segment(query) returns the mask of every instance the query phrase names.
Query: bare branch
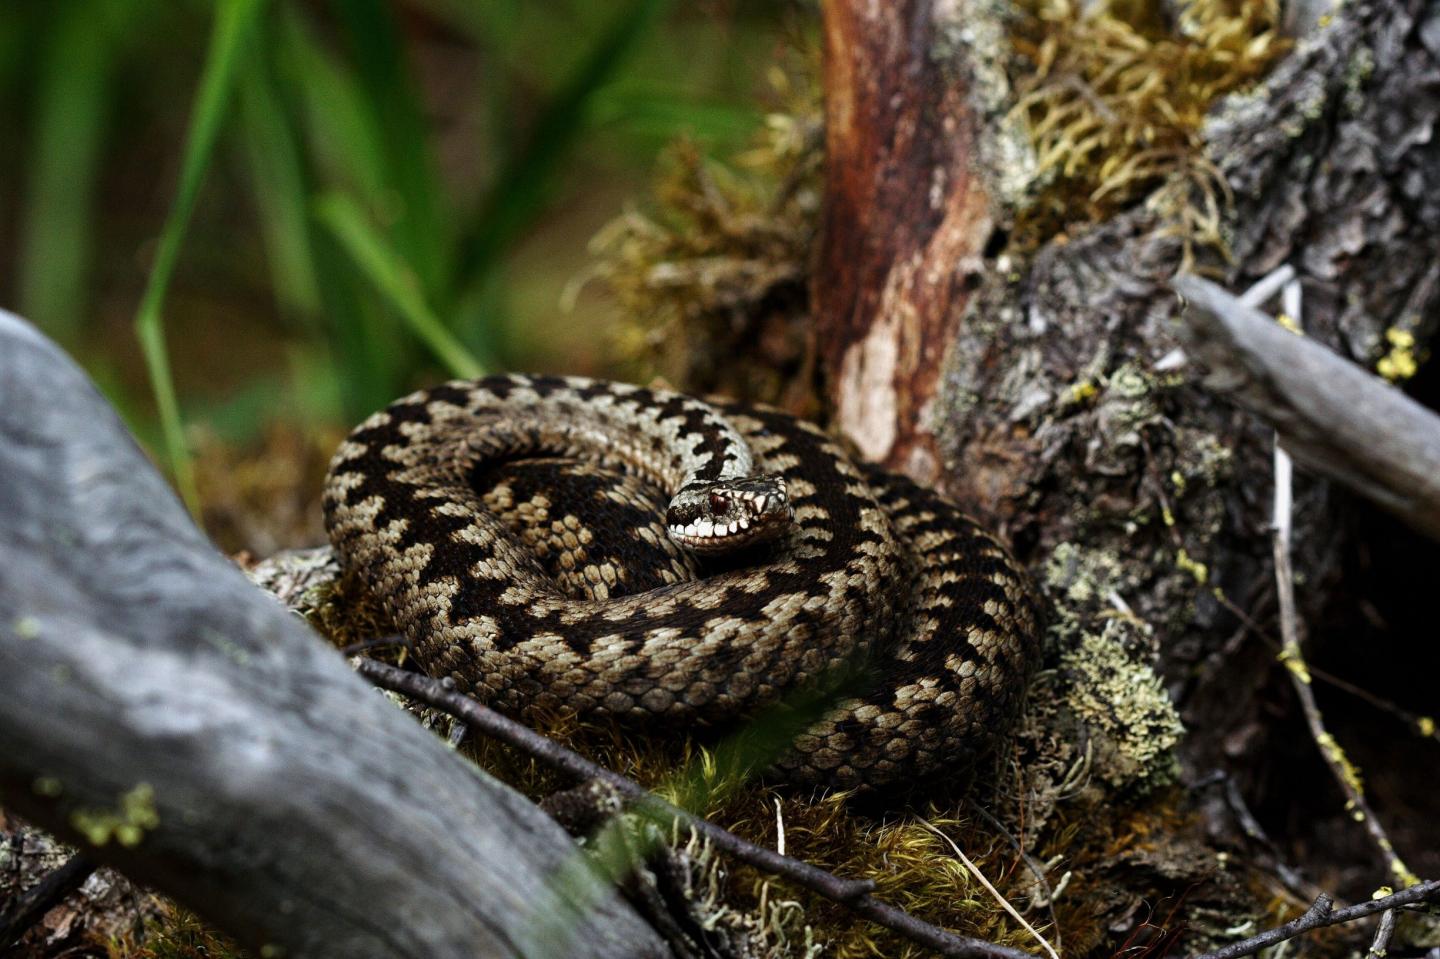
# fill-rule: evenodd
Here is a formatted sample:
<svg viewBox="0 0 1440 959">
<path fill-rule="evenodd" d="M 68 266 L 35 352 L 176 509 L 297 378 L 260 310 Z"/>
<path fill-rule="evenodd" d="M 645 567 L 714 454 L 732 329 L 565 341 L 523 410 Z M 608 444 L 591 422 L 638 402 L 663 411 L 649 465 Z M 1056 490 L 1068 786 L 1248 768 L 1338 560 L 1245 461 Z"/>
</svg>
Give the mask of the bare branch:
<svg viewBox="0 0 1440 959">
<path fill-rule="evenodd" d="M 1288 923 L 1196 958 L 1201 959 L 1239 959 L 1312 930 L 1354 921 L 1381 912 L 1418 903 L 1440 901 L 1440 880 L 1429 880 L 1392 894 L 1338 910 L 1333 910 L 1333 900 L 1327 895 L 1321 895 L 1303 915 Z"/>
<path fill-rule="evenodd" d="M 1185 315 L 1191 351 L 1211 369 L 1206 386 L 1227 394 L 1278 429 L 1287 450 L 1299 461 L 1378 503 L 1429 536 L 1440 538 L 1440 417 L 1368 372 L 1317 343 L 1286 330 L 1265 314 L 1246 306 L 1213 283 L 1189 274 L 1175 278 L 1172 287 L 1190 303 Z"/>
</svg>

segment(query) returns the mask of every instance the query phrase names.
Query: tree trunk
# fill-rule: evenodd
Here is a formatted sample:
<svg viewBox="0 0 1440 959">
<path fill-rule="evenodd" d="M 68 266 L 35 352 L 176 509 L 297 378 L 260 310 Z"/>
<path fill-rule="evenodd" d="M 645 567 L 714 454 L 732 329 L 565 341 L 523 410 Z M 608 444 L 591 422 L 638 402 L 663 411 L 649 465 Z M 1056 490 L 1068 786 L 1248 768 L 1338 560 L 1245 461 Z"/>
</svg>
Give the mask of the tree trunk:
<svg viewBox="0 0 1440 959">
<path fill-rule="evenodd" d="M 1055 601 L 1053 663 L 1091 639 L 1150 653 L 1189 727 L 1181 752 L 1191 775 L 1250 764 L 1267 744 L 1262 692 L 1274 674 L 1274 653 L 1236 622 L 1235 609 L 1265 623 L 1274 607 L 1268 525 L 1272 430 L 1204 389 L 1179 340 L 1179 301 L 1168 285 L 1187 255 L 1164 215 L 1143 205 L 1017 258 L 993 256 L 1027 194 L 1010 186 L 1025 163 L 997 160 L 1017 155 L 1003 117 L 1014 99 L 995 64 L 1005 32 L 996 5 L 978 2 L 905 3 L 902 13 L 861 0 L 826 3 L 827 171 L 823 241 L 812 286 L 821 364 L 838 424 L 865 453 L 939 485 L 1007 532 Z M 1440 283 L 1440 148 L 1433 134 L 1440 111 L 1440 8 L 1420 0 L 1354 1 L 1306 22 L 1312 29 L 1256 91 L 1221 102 L 1204 131 L 1205 152 L 1233 199 L 1221 214 L 1231 256 L 1202 255 L 1200 264 L 1238 291 L 1281 264 L 1293 265 L 1303 285 L 1305 333 L 1365 364 L 1377 362 L 1401 330 L 1422 348 L 1435 331 Z M 1318 620 L 1348 541 L 1328 484 L 1302 483 L 1295 515 L 1302 613 Z"/>
<path fill-rule="evenodd" d="M 812 297 L 816 337 L 836 423 L 870 460 L 903 469 L 920 482 L 933 485 L 940 478 L 941 462 L 929 420 L 955 315 L 963 308 L 983 264 L 980 256 L 993 224 L 985 185 L 978 169 L 976 120 L 954 60 L 931 55 L 959 25 L 955 8 L 922 0 L 894 4 L 838 2 L 824 6 L 826 196 Z"/>
<path fill-rule="evenodd" d="M 351 672 L 338 654 L 247 579 L 206 541 L 83 374 L 32 327 L 0 312 L 0 799 L 6 807 L 203 914 L 261 955 L 364 957 L 584 956 L 623 957 L 668 955 L 657 935 L 588 867 L 588 860 L 557 825 L 521 796 L 473 768 Z"/>
</svg>

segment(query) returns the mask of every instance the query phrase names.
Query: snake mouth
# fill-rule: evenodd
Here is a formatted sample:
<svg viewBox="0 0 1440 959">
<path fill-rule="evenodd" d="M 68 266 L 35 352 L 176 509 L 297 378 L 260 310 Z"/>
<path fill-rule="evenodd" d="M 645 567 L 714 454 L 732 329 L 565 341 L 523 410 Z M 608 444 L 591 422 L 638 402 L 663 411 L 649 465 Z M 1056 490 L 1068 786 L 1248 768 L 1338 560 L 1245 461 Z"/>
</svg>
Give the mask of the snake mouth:
<svg viewBox="0 0 1440 959">
<path fill-rule="evenodd" d="M 680 546 L 697 553 L 716 553 L 729 552 L 774 538 L 789 528 L 794 514 L 786 497 L 783 481 L 751 481 L 718 483 L 703 489 L 687 491 L 678 496 L 667 517 L 667 528 L 670 538 Z"/>
<path fill-rule="evenodd" d="M 787 528 L 790 520 L 789 510 L 785 509 L 780 515 L 769 514 L 753 517 L 742 517 L 725 521 L 699 520 L 686 526 L 668 525 L 668 531 L 671 539 L 678 544 L 695 552 L 706 553 L 728 552 L 773 539 Z"/>
</svg>

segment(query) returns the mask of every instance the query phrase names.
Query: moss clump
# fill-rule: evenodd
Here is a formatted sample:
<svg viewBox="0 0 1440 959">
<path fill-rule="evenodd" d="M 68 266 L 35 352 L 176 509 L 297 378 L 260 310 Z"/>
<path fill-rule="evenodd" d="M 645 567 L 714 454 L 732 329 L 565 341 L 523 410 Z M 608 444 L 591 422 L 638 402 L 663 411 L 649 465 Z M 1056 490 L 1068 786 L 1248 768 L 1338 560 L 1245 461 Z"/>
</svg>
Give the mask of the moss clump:
<svg viewBox="0 0 1440 959">
<path fill-rule="evenodd" d="M 599 259 L 595 271 L 633 320 L 620 326 L 614 342 L 621 357 L 640 379 L 657 374 L 697 391 L 711 390 L 803 408 L 810 377 L 806 325 L 810 252 L 819 220 L 822 129 L 815 48 L 792 50 L 790 62 L 771 71 L 778 104 L 756 135 L 752 147 L 725 165 L 703 156 L 695 145 L 685 140 L 673 146 L 662 161 L 654 212 L 629 211 L 607 225 L 591 244 Z M 734 363 L 735 355 L 746 355 L 747 363 Z"/>
<path fill-rule="evenodd" d="M 1153 0 L 1111 0 L 1087 12 L 1081 0 L 1022 0 L 1012 35 L 1017 61 L 1013 83 L 1020 97 L 1014 111 L 1025 120 L 1036 155 L 1034 200 L 1021 210 L 1016 227 L 1016 242 L 1030 249 L 1079 225 L 1101 222 L 1144 199 L 1187 241 L 1221 249 L 1220 214 L 1227 186 L 1201 152 L 1201 127 L 1215 101 L 1260 79 L 1290 46 L 1281 35 L 1278 0 L 1190 0 L 1172 5 Z"/>
<path fill-rule="evenodd" d="M 161 912 L 158 918 L 147 921 L 141 932 L 113 939 L 104 944 L 108 959 L 249 959 L 249 955 L 228 939 L 215 932 L 192 913 L 176 905 L 162 900 Z"/>
</svg>

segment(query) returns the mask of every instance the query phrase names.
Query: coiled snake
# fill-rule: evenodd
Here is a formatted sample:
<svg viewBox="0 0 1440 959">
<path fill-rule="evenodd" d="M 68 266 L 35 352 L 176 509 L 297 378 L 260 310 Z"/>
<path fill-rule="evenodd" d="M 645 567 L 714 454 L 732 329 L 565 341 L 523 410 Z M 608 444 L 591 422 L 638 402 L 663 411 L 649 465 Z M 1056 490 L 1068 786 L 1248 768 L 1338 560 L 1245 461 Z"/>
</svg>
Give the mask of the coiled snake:
<svg viewBox="0 0 1440 959">
<path fill-rule="evenodd" d="M 362 578 L 413 644 L 420 666 L 516 716 L 563 711 L 684 727 L 728 724 L 850 667 L 850 685 L 771 767 L 784 780 L 841 787 L 880 787 L 953 767 L 978 754 L 1013 716 L 1038 653 L 1039 607 L 1027 577 L 1000 543 L 946 501 L 906 479 L 852 460 L 819 428 L 779 412 L 583 378 L 504 375 L 448 383 L 401 399 L 356 427 L 334 456 L 325 489 L 325 525 L 344 566 Z"/>
</svg>

